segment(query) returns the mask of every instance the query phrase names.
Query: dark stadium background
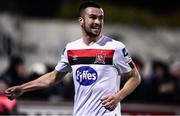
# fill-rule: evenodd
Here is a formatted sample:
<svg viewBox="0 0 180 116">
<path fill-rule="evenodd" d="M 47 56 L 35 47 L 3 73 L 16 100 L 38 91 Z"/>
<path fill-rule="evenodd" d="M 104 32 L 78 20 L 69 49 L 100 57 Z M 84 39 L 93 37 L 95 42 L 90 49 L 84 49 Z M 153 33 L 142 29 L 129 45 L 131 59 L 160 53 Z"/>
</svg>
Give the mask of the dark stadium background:
<svg viewBox="0 0 180 116">
<path fill-rule="evenodd" d="M 180 115 L 180 49 L 179 45 L 180 41 L 180 0 L 112 0 L 114 1 L 97 0 L 102 5 L 105 12 L 105 34 L 106 34 L 124 42 L 127 46 L 132 57 L 135 63 L 138 67 L 143 79 L 141 85 L 129 96 L 122 102 L 122 113 L 126 115 Z M 1 0 L 0 5 L 0 76 L 4 73 L 8 67 L 10 58 L 14 55 L 21 59 L 22 56 L 24 66 L 24 78 L 18 79 L 15 84 L 19 84 L 34 79 L 43 74 L 52 70 L 56 64 L 59 58 L 59 56 L 66 43 L 79 37 L 80 35 L 80 30 L 77 21 L 77 9 L 82 0 Z M 44 115 L 71 115 L 73 103 L 73 85 L 71 75 L 70 73 L 65 80 L 57 86 L 42 90 L 27 93 L 17 99 L 17 111 L 7 111 L 7 113 L 11 114 Z M 121 88 L 126 80 L 122 78 Z M 0 79 L 0 85 L 3 86 L 1 78 Z M 15 60 L 16 62 L 20 60 Z"/>
</svg>

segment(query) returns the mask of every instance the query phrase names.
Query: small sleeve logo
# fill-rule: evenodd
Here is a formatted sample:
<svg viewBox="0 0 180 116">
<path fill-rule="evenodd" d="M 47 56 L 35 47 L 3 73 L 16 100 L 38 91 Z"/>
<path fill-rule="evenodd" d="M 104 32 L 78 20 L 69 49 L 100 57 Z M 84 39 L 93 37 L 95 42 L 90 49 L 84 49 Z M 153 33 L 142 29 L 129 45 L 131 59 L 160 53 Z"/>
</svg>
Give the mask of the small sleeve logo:
<svg viewBox="0 0 180 116">
<path fill-rule="evenodd" d="M 124 57 L 128 56 L 129 55 L 127 50 L 128 49 L 124 48 L 122 50 Z"/>
</svg>

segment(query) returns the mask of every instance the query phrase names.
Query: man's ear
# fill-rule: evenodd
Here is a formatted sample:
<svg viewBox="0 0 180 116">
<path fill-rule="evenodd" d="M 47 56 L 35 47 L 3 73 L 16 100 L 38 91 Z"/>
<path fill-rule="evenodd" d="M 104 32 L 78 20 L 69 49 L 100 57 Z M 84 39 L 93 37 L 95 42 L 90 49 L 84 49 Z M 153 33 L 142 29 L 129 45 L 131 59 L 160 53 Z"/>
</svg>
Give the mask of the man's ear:
<svg viewBox="0 0 180 116">
<path fill-rule="evenodd" d="M 81 17 L 78 17 L 78 21 L 81 26 L 83 25 L 84 21 L 85 20 Z"/>
</svg>

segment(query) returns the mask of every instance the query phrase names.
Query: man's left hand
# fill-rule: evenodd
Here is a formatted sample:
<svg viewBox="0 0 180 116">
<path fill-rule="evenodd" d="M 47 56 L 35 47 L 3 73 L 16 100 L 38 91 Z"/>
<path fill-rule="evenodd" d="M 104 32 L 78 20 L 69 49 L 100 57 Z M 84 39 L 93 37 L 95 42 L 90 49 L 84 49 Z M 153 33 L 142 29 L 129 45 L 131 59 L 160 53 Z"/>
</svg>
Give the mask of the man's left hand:
<svg viewBox="0 0 180 116">
<path fill-rule="evenodd" d="M 107 109 L 111 111 L 113 111 L 116 107 L 119 101 L 119 98 L 116 96 L 103 96 L 101 99 L 103 106 Z"/>
</svg>

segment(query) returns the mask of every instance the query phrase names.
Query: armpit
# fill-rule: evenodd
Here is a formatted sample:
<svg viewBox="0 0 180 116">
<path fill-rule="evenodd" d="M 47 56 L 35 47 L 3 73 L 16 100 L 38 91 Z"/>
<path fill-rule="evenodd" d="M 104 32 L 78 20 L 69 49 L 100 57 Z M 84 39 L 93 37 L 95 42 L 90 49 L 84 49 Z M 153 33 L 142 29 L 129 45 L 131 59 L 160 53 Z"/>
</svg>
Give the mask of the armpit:
<svg viewBox="0 0 180 116">
<path fill-rule="evenodd" d="M 124 73 L 121 74 L 121 77 L 125 78 L 129 78 L 133 76 L 134 70 L 135 69 L 131 70 L 130 72 Z"/>
</svg>

